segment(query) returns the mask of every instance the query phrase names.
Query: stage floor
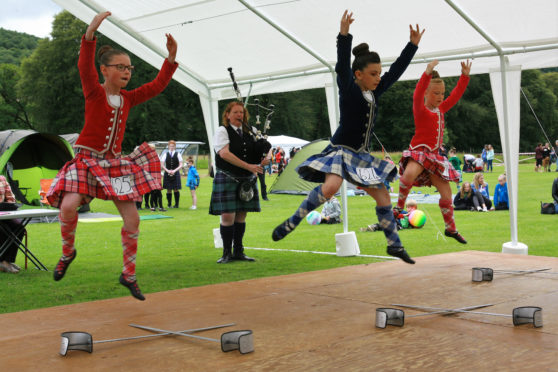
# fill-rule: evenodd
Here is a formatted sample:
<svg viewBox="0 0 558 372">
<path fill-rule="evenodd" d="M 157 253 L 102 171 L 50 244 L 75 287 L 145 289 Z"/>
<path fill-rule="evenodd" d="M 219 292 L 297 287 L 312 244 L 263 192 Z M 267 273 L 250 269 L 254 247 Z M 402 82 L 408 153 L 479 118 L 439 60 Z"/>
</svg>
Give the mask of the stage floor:
<svg viewBox="0 0 558 372">
<path fill-rule="evenodd" d="M 467 251 L 419 258 L 415 266 L 393 261 L 148 294 L 146 302 L 139 302 L 130 296 L 114 299 L 0 315 L 0 370 L 5 371 L 39 370 L 44 371 L 134 370 L 187 371 L 293 371 L 334 370 L 341 371 L 370 370 L 465 371 L 558 370 L 558 275 L 532 274 L 520 275 L 496 274 L 493 282 L 472 283 L 472 267 L 520 270 L 546 268 L 558 271 L 558 258 Z M 62 331 L 85 331 L 91 333 L 94 341 L 150 334 L 144 331 L 129 327 L 130 323 L 176 331 L 236 322 L 234 327 L 203 332 L 196 335 L 218 339 L 225 331 L 251 329 L 254 333 L 254 353 L 242 355 L 236 351 L 223 354 L 218 343 L 175 336 L 167 336 L 94 345 L 92 354 L 80 351 L 69 351 L 65 357 L 59 355 Z M 375 328 L 375 309 L 393 303 L 449 308 L 457 308 L 490 303 L 495 305 L 478 311 L 508 314 L 517 306 L 539 306 L 543 308 L 543 328 L 535 328 L 531 325 L 513 326 L 511 318 L 482 315 L 464 314 L 444 316 L 436 315 L 405 319 L 404 327 Z M 421 312 L 406 309 L 405 316 Z"/>
</svg>

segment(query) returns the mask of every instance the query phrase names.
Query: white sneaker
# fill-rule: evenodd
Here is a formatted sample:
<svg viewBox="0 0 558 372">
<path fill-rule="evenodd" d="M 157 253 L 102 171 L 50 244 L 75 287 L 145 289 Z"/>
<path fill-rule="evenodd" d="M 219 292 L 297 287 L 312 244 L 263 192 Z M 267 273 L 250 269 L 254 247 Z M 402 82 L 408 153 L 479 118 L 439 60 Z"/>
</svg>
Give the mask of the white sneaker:
<svg viewBox="0 0 558 372">
<path fill-rule="evenodd" d="M 482 209 L 479 205 L 479 207 L 477 207 L 477 211 L 480 211 L 478 212 L 482 211 Z"/>
<path fill-rule="evenodd" d="M 196 206 L 192 206 L 188 209 L 195 210 L 198 208 Z"/>
<path fill-rule="evenodd" d="M 487 208 L 485 207 L 487 206 L 483 207 L 483 212 L 488 212 Z"/>
</svg>

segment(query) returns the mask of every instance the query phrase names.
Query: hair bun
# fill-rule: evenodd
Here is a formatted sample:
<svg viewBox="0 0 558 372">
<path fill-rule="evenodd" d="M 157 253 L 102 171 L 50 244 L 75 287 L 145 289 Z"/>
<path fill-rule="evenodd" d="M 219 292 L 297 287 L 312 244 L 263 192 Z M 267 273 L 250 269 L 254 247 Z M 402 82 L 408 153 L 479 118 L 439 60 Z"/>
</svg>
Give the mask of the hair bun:
<svg viewBox="0 0 558 372">
<path fill-rule="evenodd" d="M 110 45 L 104 45 L 100 47 L 97 52 L 97 57 L 100 61 L 102 57 L 106 52 L 107 52 L 113 49 Z"/>
<path fill-rule="evenodd" d="M 369 45 L 366 43 L 361 43 L 353 48 L 352 52 L 355 57 L 357 57 L 365 55 L 371 53 L 369 49 Z"/>
<path fill-rule="evenodd" d="M 440 79 L 440 76 L 438 72 L 434 70 L 432 72 L 432 79 Z"/>
</svg>

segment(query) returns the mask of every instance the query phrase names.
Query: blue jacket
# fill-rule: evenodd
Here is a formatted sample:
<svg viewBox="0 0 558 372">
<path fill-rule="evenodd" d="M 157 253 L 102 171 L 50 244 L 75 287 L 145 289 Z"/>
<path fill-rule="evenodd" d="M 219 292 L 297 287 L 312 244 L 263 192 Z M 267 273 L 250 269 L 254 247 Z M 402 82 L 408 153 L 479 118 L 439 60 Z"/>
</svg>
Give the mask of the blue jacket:
<svg viewBox="0 0 558 372">
<path fill-rule="evenodd" d="M 476 189 L 473 183 L 471 183 L 471 187 L 474 192 L 479 191 L 480 191 L 482 195 L 489 199 L 490 199 L 489 191 L 489 187 L 488 183 L 485 183 L 486 186 L 481 190 L 476 190 Z"/>
<path fill-rule="evenodd" d="M 494 205 L 496 206 L 500 204 L 498 203 L 504 202 L 508 207 L 509 209 L 509 201 L 508 196 L 507 183 L 506 182 L 503 186 L 498 183 L 495 188 L 494 195 Z"/>
<path fill-rule="evenodd" d="M 199 186 L 200 180 L 200 178 L 196 168 L 193 164 L 189 169 L 187 179 L 186 186 L 189 187 L 194 187 Z"/>
<path fill-rule="evenodd" d="M 339 126 L 331 139 L 331 143 L 335 145 L 342 145 L 350 148 L 356 152 L 370 152 L 372 132 L 378 109 L 379 97 L 392 85 L 399 79 L 411 61 L 418 47 L 409 42 L 387 72 L 382 76 L 379 84 L 372 93 L 374 97 L 375 105 L 367 101 L 363 96 L 363 92 L 355 82 L 351 66 L 351 51 L 352 37 L 351 33 L 345 36 L 339 34 L 337 38 L 337 62 L 335 70 L 337 74 L 337 82 L 339 90 L 340 120 Z"/>
</svg>

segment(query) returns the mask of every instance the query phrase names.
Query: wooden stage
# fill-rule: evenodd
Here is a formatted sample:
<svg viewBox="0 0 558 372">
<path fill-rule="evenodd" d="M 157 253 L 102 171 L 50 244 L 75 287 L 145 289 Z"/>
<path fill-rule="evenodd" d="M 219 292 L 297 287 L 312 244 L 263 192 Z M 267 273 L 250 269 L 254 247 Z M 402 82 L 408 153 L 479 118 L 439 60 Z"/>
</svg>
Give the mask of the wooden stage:
<svg viewBox="0 0 558 372">
<path fill-rule="evenodd" d="M 441 371 L 503 371 L 558 370 L 558 275 L 532 274 L 522 275 L 496 274 L 493 282 L 472 283 L 472 267 L 523 270 L 549 267 L 558 272 L 558 258 L 513 255 L 470 251 L 418 258 L 415 266 L 393 261 L 148 294 L 145 303 L 128 297 L 0 315 L 0 370 L 5 371 L 127 371 L 315 371 L 390 371 L 394 370 Z M 237 326 L 196 334 L 217 339 L 226 331 L 249 329 L 254 332 L 255 352 L 243 355 L 235 351 L 223 354 L 218 343 L 175 336 L 167 336 L 94 345 L 92 354 L 80 351 L 69 351 L 65 357 L 59 355 L 62 331 L 84 331 L 92 333 L 93 341 L 150 334 L 127 325 L 133 323 L 175 331 L 231 323 Z M 435 315 L 405 319 L 404 327 L 375 328 L 375 309 L 393 303 L 449 308 L 456 308 L 489 303 L 496 304 L 478 311 L 511 314 L 513 308 L 521 306 L 539 306 L 543 308 L 543 328 L 535 328 L 531 325 L 513 326 L 511 318 L 473 314 Z M 408 309 L 405 316 L 421 313 Z"/>
</svg>

